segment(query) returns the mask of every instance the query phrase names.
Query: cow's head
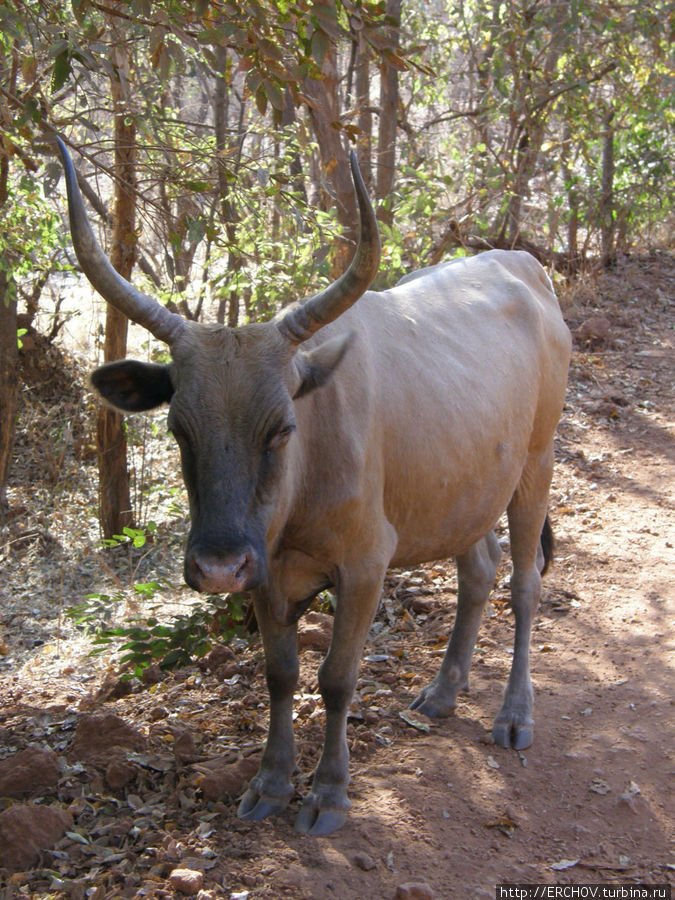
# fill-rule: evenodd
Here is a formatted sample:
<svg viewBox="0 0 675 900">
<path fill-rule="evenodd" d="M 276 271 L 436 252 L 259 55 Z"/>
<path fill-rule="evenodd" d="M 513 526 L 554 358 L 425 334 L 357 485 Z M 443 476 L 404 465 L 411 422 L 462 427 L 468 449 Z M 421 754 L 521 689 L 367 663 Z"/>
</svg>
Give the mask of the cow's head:
<svg viewBox="0 0 675 900">
<path fill-rule="evenodd" d="M 96 241 L 88 221 L 71 159 L 63 143 L 57 139 L 66 175 L 72 240 L 80 265 L 93 286 L 107 301 L 170 346 L 172 362 L 165 366 L 125 359 L 105 365 L 93 372 L 92 384 L 105 400 L 123 411 L 137 412 L 169 403 L 168 425 L 179 445 L 184 477 L 190 501 L 191 527 L 185 556 L 185 579 L 193 589 L 209 592 L 246 591 L 266 581 L 268 540 L 283 513 L 282 502 L 287 453 L 295 428 L 294 400 L 326 383 L 347 350 L 351 335 L 333 338 L 306 351 L 303 342 L 350 307 L 368 288 L 378 269 L 380 247 L 376 220 L 353 153 L 351 166 L 360 212 L 361 232 L 356 254 L 347 271 L 333 284 L 312 298 L 287 307 L 270 322 L 231 328 L 189 322 L 142 293 L 115 272 Z"/>
</svg>

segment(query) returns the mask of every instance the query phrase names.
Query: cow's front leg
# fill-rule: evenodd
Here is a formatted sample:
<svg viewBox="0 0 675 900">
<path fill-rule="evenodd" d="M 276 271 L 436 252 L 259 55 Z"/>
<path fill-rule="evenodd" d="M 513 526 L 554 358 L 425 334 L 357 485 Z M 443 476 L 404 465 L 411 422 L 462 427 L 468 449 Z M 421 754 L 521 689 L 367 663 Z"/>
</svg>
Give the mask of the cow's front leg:
<svg viewBox="0 0 675 900">
<path fill-rule="evenodd" d="M 266 598 L 255 597 L 255 611 L 265 651 L 266 677 L 270 699 L 270 720 L 268 736 L 259 771 L 253 778 L 238 807 L 238 817 L 249 820 L 259 820 L 283 810 L 287 805 L 293 793 L 291 778 L 295 764 L 295 755 L 292 717 L 294 692 L 297 684 L 299 668 L 297 649 L 297 625 L 280 626 L 271 618 Z"/>
<path fill-rule="evenodd" d="M 357 682 L 358 670 L 366 638 L 380 598 L 386 562 L 375 579 L 371 575 L 367 581 L 356 581 L 350 577 L 341 577 L 330 649 L 319 671 L 319 685 L 326 711 L 326 728 L 323 752 L 315 773 L 311 789 L 304 801 L 296 822 L 296 830 L 314 835 L 324 835 L 333 832 L 344 824 L 351 804 L 347 797 L 349 757 L 346 735 L 347 715 Z"/>
</svg>

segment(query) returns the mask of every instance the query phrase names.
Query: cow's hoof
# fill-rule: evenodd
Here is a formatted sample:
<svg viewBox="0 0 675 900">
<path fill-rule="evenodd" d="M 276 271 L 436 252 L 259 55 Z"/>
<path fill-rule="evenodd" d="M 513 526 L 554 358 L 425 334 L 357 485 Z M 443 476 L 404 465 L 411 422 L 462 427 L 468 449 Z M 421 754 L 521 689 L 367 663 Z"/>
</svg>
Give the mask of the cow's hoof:
<svg viewBox="0 0 675 900">
<path fill-rule="evenodd" d="M 256 776 L 240 801 L 237 812 L 238 818 L 250 821 L 259 821 L 269 816 L 281 813 L 285 810 L 292 794 L 292 788 L 287 795 L 279 796 L 274 796 L 263 791 L 262 786 Z"/>
<path fill-rule="evenodd" d="M 449 691 L 441 691 L 435 684 L 431 684 L 425 688 L 421 692 L 410 705 L 410 709 L 415 710 L 433 719 L 448 717 L 454 714 L 457 705 L 456 700 L 456 690 Z"/>
<path fill-rule="evenodd" d="M 326 809 L 316 810 L 310 807 L 303 806 L 296 820 L 295 827 L 296 831 L 314 836 L 322 836 L 330 834 L 338 830 L 345 824 L 347 817 L 346 811 L 338 809 Z"/>
<path fill-rule="evenodd" d="M 496 744 L 505 748 L 510 748 L 516 750 L 523 750 L 529 747 L 533 742 L 533 724 L 520 724 L 510 721 L 495 721 L 492 734 Z"/>
<path fill-rule="evenodd" d="M 296 820 L 295 827 L 296 831 L 316 836 L 328 835 L 342 827 L 347 820 L 348 810 L 351 805 L 345 796 L 344 805 L 334 806 L 321 805 L 320 797 L 312 791 L 305 799 Z"/>
<path fill-rule="evenodd" d="M 238 818 L 249 821 L 259 821 L 269 816 L 281 813 L 287 808 L 287 802 L 280 802 L 274 798 L 259 797 L 255 791 L 247 791 L 240 803 L 237 812 Z"/>
</svg>

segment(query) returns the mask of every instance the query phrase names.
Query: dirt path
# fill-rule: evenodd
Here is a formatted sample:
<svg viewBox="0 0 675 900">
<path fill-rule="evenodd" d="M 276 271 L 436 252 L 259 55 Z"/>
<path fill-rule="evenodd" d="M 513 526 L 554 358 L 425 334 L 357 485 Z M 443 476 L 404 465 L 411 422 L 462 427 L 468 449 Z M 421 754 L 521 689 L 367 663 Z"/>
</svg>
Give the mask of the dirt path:
<svg viewBox="0 0 675 900">
<path fill-rule="evenodd" d="M 604 317 L 609 334 L 589 346 L 579 339 L 574 355 L 568 403 L 559 433 L 551 512 L 558 541 L 556 566 L 547 577 L 532 648 L 536 727 L 534 745 L 522 754 L 495 747 L 489 735 L 508 671 L 513 632 L 504 565 L 477 644 L 470 688 L 453 717 L 422 732 L 399 716 L 436 670 L 453 618 L 455 583 L 453 568 L 443 565 L 393 575 L 363 665 L 349 736 L 352 753 L 352 811 L 346 828 L 321 840 L 295 834 L 291 814 L 254 826 L 235 819 L 232 799 L 253 767 L 265 733 L 266 708 L 260 647 L 254 645 L 212 667 L 179 672 L 126 697 L 106 702 L 94 699 L 99 673 L 88 686 L 63 645 L 57 659 L 42 647 L 16 661 L 0 690 L 0 757 L 33 744 L 54 748 L 66 766 L 46 801 L 69 808 L 84 842 L 67 836 L 35 868 L 12 877 L 7 897 L 174 897 L 169 873 L 180 865 L 205 873 L 201 898 L 392 899 L 402 883 L 425 882 L 434 898 L 493 898 L 497 883 L 663 883 L 673 881 L 673 746 L 673 591 L 675 448 L 673 317 L 675 264 L 664 257 L 623 263 L 617 271 L 565 295 L 566 315 L 575 329 L 591 317 Z M 107 712 L 119 715 L 141 735 L 136 749 L 122 748 L 129 780 L 112 791 L 109 760 L 92 739 L 90 756 L 73 757 L 72 740 L 77 723 Z M 317 757 L 323 718 L 316 690 L 316 667 L 323 654 L 304 650 L 297 723 L 300 792 Z M 21 549 L 3 572 L 5 579 L 21 577 Z"/>
</svg>

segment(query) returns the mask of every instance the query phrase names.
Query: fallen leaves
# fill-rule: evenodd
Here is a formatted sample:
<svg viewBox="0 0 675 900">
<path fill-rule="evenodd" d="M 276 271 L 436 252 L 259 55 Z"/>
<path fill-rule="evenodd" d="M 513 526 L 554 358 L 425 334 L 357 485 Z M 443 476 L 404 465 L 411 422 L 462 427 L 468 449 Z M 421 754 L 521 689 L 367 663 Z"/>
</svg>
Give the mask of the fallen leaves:
<svg viewBox="0 0 675 900">
<path fill-rule="evenodd" d="M 510 813 L 507 811 L 497 816 L 495 819 L 483 823 L 483 827 L 497 830 L 505 836 L 511 838 L 518 827 L 518 823 L 514 819 Z"/>
<path fill-rule="evenodd" d="M 399 712 L 399 717 L 408 725 L 417 730 L 427 734 L 431 732 L 431 723 L 422 720 L 405 710 Z"/>
<path fill-rule="evenodd" d="M 577 859 L 562 859 L 559 861 L 550 865 L 550 868 L 555 871 L 563 871 L 569 869 L 578 865 L 580 861 L 577 857 Z"/>
</svg>

